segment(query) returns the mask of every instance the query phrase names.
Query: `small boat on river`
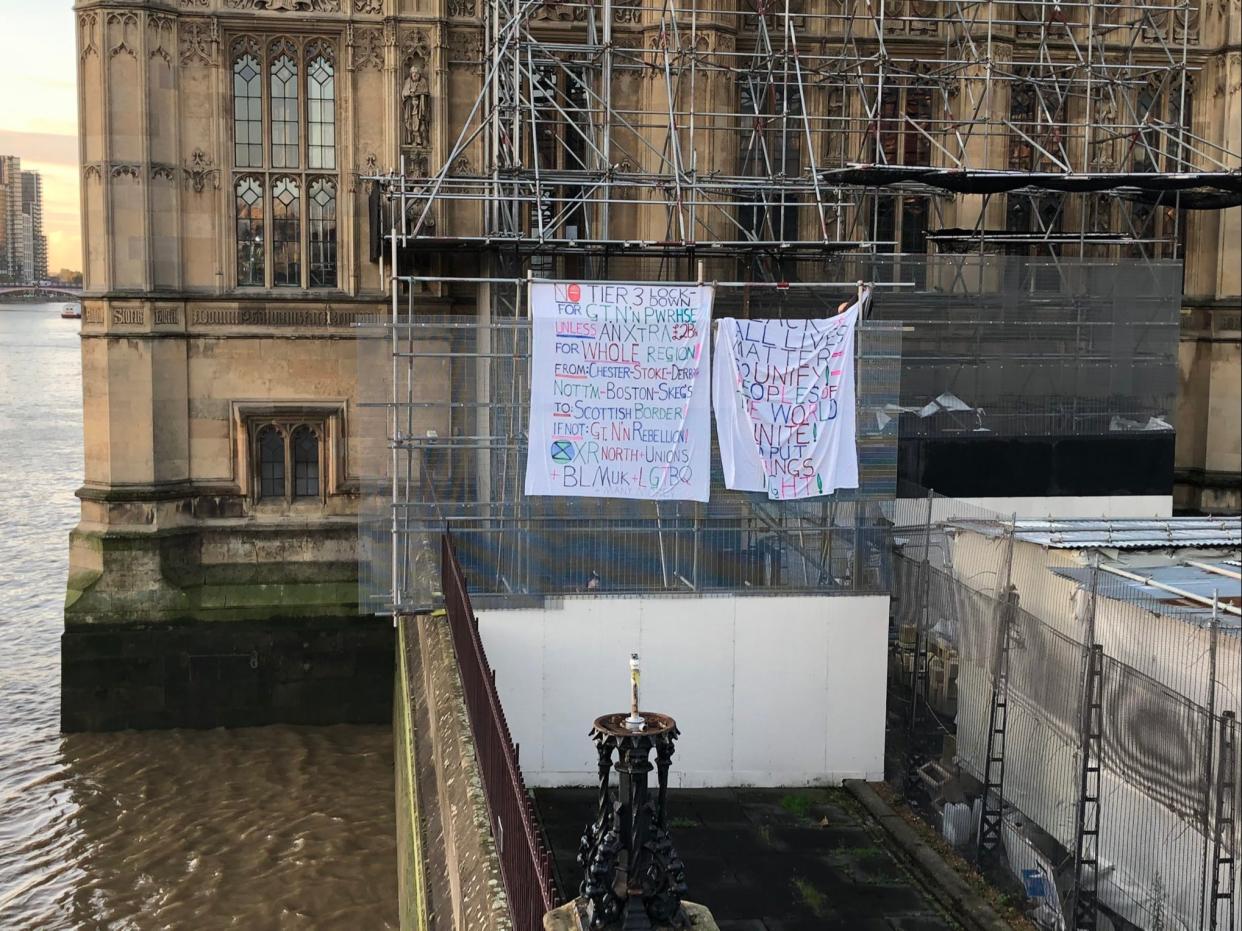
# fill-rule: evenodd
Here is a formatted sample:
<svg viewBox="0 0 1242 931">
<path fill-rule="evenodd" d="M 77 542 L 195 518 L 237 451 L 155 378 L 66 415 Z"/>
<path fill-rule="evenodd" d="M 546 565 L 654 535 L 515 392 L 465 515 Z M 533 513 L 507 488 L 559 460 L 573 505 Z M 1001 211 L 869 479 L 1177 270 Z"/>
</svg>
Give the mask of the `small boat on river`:
<svg viewBox="0 0 1242 931">
<path fill-rule="evenodd" d="M 62 319 L 81 319 L 82 315 L 80 304 L 65 304 L 60 315 Z"/>
</svg>

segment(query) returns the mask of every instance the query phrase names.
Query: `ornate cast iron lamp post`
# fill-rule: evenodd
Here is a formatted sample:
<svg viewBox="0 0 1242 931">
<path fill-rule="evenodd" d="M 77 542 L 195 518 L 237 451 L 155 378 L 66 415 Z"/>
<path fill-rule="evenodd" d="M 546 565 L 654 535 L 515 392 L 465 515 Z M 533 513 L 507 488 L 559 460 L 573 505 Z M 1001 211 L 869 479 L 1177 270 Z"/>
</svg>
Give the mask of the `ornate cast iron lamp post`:
<svg viewBox="0 0 1242 931">
<path fill-rule="evenodd" d="M 667 715 L 639 711 L 638 694 L 639 669 L 637 653 L 631 656 L 631 712 L 605 715 L 595 720 L 591 733 L 598 752 L 599 796 L 597 818 L 586 828 L 580 844 L 578 863 L 586 870 L 580 892 L 587 901 L 587 917 L 591 929 L 619 928 L 623 931 L 644 931 L 657 927 L 685 928 L 690 924 L 681 900 L 686 890 L 684 866 L 669 837 L 666 812 L 668 776 L 678 731 L 675 721 Z M 653 800 L 649 790 L 648 773 L 657 770 L 658 793 Z M 610 785 L 610 773 L 614 766 L 619 777 L 616 791 Z"/>
</svg>

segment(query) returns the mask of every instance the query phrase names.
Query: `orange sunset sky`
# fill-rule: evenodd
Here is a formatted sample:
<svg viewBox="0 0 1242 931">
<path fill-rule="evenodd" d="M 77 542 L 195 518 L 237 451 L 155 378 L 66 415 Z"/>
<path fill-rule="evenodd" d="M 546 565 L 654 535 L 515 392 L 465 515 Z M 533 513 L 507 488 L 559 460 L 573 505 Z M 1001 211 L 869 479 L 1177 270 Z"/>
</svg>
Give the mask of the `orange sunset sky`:
<svg viewBox="0 0 1242 931">
<path fill-rule="evenodd" d="M 0 154 L 20 157 L 23 169 L 40 171 L 43 178 L 45 231 L 49 245 L 49 270 L 53 275 L 62 268 L 82 269 L 80 236 L 75 37 L 71 0 L 0 0 L 0 18 L 5 23 L 0 33 Z"/>
</svg>

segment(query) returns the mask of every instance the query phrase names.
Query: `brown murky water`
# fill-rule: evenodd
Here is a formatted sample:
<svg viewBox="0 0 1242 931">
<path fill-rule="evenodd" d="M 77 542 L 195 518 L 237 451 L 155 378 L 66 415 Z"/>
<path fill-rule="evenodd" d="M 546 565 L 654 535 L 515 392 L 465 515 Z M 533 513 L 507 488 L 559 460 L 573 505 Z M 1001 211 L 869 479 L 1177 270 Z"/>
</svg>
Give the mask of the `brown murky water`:
<svg viewBox="0 0 1242 931">
<path fill-rule="evenodd" d="M 59 305 L 0 306 L 0 929 L 379 929 L 396 927 L 396 866 L 391 735 L 387 727 L 296 727 L 74 735 L 59 735 L 59 639 L 69 534 L 77 516 L 76 488 L 82 475 L 81 404 L 78 322 L 59 319 Z"/>
</svg>

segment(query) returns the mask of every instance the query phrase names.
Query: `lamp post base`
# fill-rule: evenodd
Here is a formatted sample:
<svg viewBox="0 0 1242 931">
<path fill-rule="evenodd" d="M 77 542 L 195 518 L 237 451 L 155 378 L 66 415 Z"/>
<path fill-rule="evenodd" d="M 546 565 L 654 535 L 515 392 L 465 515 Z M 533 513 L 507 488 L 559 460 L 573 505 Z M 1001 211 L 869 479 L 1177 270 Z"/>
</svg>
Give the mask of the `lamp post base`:
<svg viewBox="0 0 1242 931">
<path fill-rule="evenodd" d="M 589 921 L 588 916 L 589 900 L 583 896 L 573 901 L 546 913 L 543 920 L 543 931 L 589 931 Z M 709 909 L 705 906 L 682 900 L 682 906 L 690 927 L 694 931 L 720 931 Z M 621 931 L 625 926 L 622 919 L 604 929 L 604 931 Z M 670 925 L 654 925 L 648 925 L 655 931 L 675 931 Z"/>
</svg>

